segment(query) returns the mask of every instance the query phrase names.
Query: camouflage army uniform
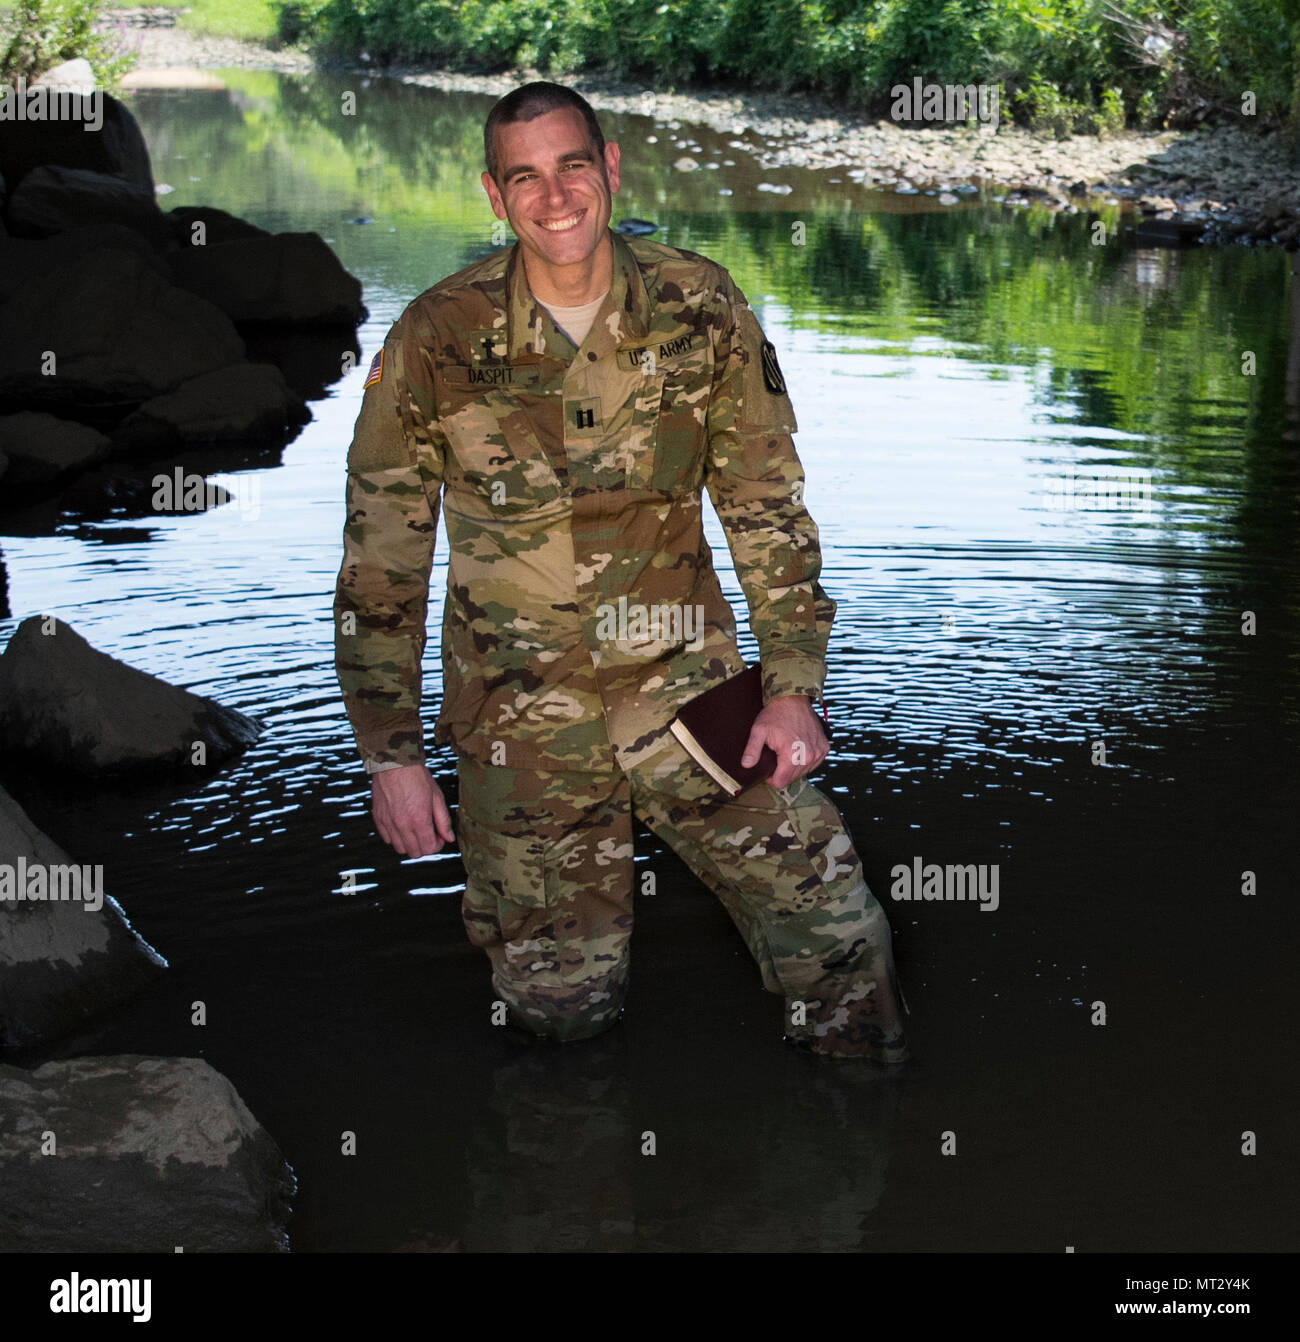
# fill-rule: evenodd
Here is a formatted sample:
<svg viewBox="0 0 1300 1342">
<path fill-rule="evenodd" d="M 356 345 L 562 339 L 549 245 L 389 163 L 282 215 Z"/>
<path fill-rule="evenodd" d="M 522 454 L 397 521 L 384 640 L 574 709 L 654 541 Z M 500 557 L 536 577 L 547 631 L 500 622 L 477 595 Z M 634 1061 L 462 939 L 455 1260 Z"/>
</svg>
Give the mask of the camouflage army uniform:
<svg viewBox="0 0 1300 1342">
<path fill-rule="evenodd" d="M 531 294 L 517 245 L 464 269 L 414 299 L 391 329 L 370 372 L 349 455 L 345 551 L 335 600 L 337 673 L 360 752 L 369 770 L 424 761 L 418 703 L 429 575 L 440 501 L 449 540 L 449 573 L 442 628 L 444 692 L 434 740 L 456 748 L 461 787 L 458 828 L 468 879 L 463 911 L 470 939 L 488 952 L 498 993 L 535 1032 L 573 1039 L 598 1032 L 616 1019 L 626 982 L 632 914 L 631 812 L 645 821 L 719 894 L 758 962 L 766 987 L 787 997 L 788 1032 L 816 1051 L 906 1057 L 887 924 L 834 806 L 803 779 L 782 793 L 763 782 L 731 800 L 689 758 L 666 728 L 681 704 L 744 667 L 702 530 L 702 490 L 707 489 L 728 539 L 762 657 L 765 701 L 786 693 L 820 697 L 834 604 L 821 589 L 818 533 L 802 502 L 803 473 L 790 436 L 797 426 L 772 350 L 740 291 L 723 268 L 697 254 L 613 233 L 612 287 L 578 350 Z M 700 613 L 699 630 L 661 625 L 609 631 L 619 603 Z"/>
</svg>

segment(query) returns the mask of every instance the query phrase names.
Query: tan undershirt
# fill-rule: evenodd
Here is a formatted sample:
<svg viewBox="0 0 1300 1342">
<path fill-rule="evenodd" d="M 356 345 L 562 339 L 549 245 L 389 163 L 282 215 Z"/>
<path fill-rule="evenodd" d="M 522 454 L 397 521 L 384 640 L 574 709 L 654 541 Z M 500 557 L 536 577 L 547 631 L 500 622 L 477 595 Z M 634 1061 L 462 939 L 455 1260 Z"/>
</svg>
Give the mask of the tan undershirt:
<svg viewBox="0 0 1300 1342">
<path fill-rule="evenodd" d="M 586 304 L 574 307 L 568 307 L 543 303 L 552 317 L 555 323 L 574 343 L 575 347 L 581 347 L 608 292 L 607 290 L 595 299 Z"/>
</svg>

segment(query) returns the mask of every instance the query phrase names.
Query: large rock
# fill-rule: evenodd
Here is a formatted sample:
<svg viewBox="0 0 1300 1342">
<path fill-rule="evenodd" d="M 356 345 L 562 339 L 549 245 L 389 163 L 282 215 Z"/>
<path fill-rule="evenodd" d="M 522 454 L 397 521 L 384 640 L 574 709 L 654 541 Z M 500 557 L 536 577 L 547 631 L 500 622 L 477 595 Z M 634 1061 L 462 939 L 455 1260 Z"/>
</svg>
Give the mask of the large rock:
<svg viewBox="0 0 1300 1342">
<path fill-rule="evenodd" d="M 144 258 L 113 247 L 88 252 L 53 273 L 36 275 L 0 307 L 0 400 L 25 406 L 132 406 L 171 390 L 192 377 L 237 363 L 244 355 L 244 345 L 227 316 L 205 301 L 168 283 Z"/>
<path fill-rule="evenodd" d="M 274 1141 L 253 1116 L 229 1080 L 203 1060 L 123 1054 L 48 1062 L 33 1071 L 0 1066 L 0 1173 L 6 1192 L 0 1203 L 0 1250 L 11 1252 L 272 1252 L 288 1250 L 286 1225 L 297 1182 Z"/>
<path fill-rule="evenodd" d="M 361 350 L 354 332 L 340 327 L 295 327 L 248 324 L 241 328 L 250 361 L 271 363 L 280 369 L 290 387 L 307 402 L 326 397 L 328 387 L 335 383 L 361 360 Z"/>
<path fill-rule="evenodd" d="M 9 459 L 4 485 L 7 494 L 50 489 L 64 479 L 85 469 L 109 455 L 112 442 L 107 436 L 88 426 L 43 413 L 23 412 L 15 415 L 0 417 L 0 455 Z"/>
<path fill-rule="evenodd" d="M 31 87 L 46 87 L 58 90 L 64 90 L 84 95 L 92 95 L 96 87 L 94 72 L 88 60 L 81 58 L 74 58 L 53 67 L 31 82 Z"/>
<path fill-rule="evenodd" d="M 18 236 L 43 237 L 88 224 L 118 223 L 133 229 L 159 247 L 171 242 L 171 231 L 152 190 L 115 175 L 59 165 L 39 165 L 28 172 L 10 194 L 4 211 L 9 231 Z"/>
<path fill-rule="evenodd" d="M 102 868 L 73 864 L 67 854 L 37 828 L 13 799 L 0 789 L 0 1048 L 44 1047 L 81 1030 L 106 1011 L 132 996 L 166 966 L 166 962 L 132 930 L 119 905 L 102 891 Z M 19 898 L 39 892 L 44 898 Z M 56 889 L 63 897 L 49 898 Z M 80 898 L 65 897 L 74 890 Z"/>
<path fill-rule="evenodd" d="M 118 454 L 159 453 L 194 444 L 233 442 L 283 442 L 291 428 L 306 421 L 307 415 L 303 401 L 288 386 L 280 370 L 266 363 L 244 363 L 192 378 L 170 393 L 151 399 L 124 420 L 114 434 L 113 447 Z"/>
<path fill-rule="evenodd" d="M 56 619 L 32 615 L 16 629 L 0 659 L 0 749 L 39 757 L 43 765 L 95 776 L 165 768 L 183 769 L 216 765 L 239 754 L 261 734 L 260 724 L 242 713 L 168 683 L 94 649 L 68 625 Z"/>
<path fill-rule="evenodd" d="M 95 98 L 71 109 L 80 115 L 61 120 L 0 120 L 0 172 L 13 190 L 31 170 L 42 165 L 57 165 L 113 175 L 142 188 L 153 196 L 154 184 L 147 146 L 138 124 L 124 105 L 112 96 L 100 93 L 103 125 L 97 130 L 88 129 L 95 115 Z M 50 71 L 44 79 L 56 74 Z"/>
<path fill-rule="evenodd" d="M 111 248 L 127 252 L 139 258 L 141 262 L 170 283 L 170 268 L 140 233 L 122 224 L 83 225 L 42 240 L 11 238 L 0 238 L 0 303 L 4 302 L 38 277 L 58 272 L 88 254 Z"/>
<path fill-rule="evenodd" d="M 360 281 L 348 273 L 325 242 L 315 233 L 284 233 L 184 248 L 170 257 L 175 282 L 220 307 L 233 321 L 307 325 L 356 325 L 365 316 Z"/>
</svg>

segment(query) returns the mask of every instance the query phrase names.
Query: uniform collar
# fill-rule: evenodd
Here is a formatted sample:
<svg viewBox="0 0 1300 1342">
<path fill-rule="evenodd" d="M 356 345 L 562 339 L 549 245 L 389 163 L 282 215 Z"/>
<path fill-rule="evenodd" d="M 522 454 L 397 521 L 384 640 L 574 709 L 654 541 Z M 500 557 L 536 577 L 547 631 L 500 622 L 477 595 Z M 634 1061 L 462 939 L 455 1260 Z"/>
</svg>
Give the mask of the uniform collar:
<svg viewBox="0 0 1300 1342">
<path fill-rule="evenodd" d="M 599 357 L 627 343 L 645 338 L 650 322 L 650 301 L 638 263 L 626 241 L 612 230 L 607 230 L 613 249 L 611 287 L 597 314 L 584 347 Z M 512 362 L 538 355 L 570 361 L 576 352 L 568 338 L 558 331 L 546 307 L 536 300 L 529 289 L 520 244 L 516 241 L 507 264 L 508 324 L 508 358 Z"/>
</svg>

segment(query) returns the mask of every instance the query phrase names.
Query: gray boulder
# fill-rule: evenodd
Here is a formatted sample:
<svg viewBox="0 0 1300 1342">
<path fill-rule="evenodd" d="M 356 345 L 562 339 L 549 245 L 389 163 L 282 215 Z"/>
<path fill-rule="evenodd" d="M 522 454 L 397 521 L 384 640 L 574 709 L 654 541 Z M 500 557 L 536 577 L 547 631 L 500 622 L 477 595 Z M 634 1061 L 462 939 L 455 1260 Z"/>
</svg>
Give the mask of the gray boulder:
<svg viewBox="0 0 1300 1342">
<path fill-rule="evenodd" d="M 24 412 L 0 418 L 0 451 L 8 460 L 5 488 L 8 493 L 49 489 L 64 479 L 85 469 L 109 455 L 112 442 L 107 436 L 88 426 L 43 413 Z"/>
<path fill-rule="evenodd" d="M 229 1080 L 200 1058 L 171 1058 L 126 1054 L 51 1061 L 34 1070 L 0 1066 L 0 1107 L 7 1119 L 0 1128 L 0 1173 L 6 1192 L 0 1203 L 0 1250 L 8 1252 L 275 1252 L 288 1250 L 286 1225 L 297 1181 L 274 1141 L 253 1116 Z"/>
<path fill-rule="evenodd" d="M 80 1031 L 106 1011 L 129 999 L 166 967 L 166 962 L 132 930 L 119 905 L 102 891 L 102 869 L 72 863 L 67 854 L 37 828 L 13 799 L 0 789 L 0 1048 L 43 1047 Z"/>
<path fill-rule="evenodd" d="M 235 442 L 283 442 L 290 428 L 305 421 L 308 416 L 301 398 L 289 388 L 280 370 L 269 364 L 243 363 L 190 379 L 171 392 L 147 401 L 119 424 L 112 441 L 117 454 L 163 453 L 192 444 Z"/>
<path fill-rule="evenodd" d="M 0 306 L 0 400 L 27 406 L 132 406 L 168 391 L 188 379 L 242 360 L 246 347 L 227 317 L 211 304 L 168 283 L 145 258 L 113 247 L 88 251 L 53 272 L 37 274 Z"/>
<path fill-rule="evenodd" d="M 94 72 L 89 62 L 83 58 L 74 58 L 51 68 L 31 82 L 31 87 L 47 87 L 58 90 L 64 90 L 84 95 L 92 94 L 96 86 Z"/>
<path fill-rule="evenodd" d="M 186 246 L 170 257 L 175 283 L 212 302 L 236 322 L 261 322 L 295 325 L 355 325 L 365 316 L 360 281 L 345 270 L 327 244 L 315 233 L 284 233 L 232 240 L 203 246 Z"/>
<path fill-rule="evenodd" d="M 17 628 L 0 658 L 0 749 L 39 757 L 44 765 L 96 776 L 169 768 L 180 770 L 215 766 L 239 754 L 261 734 L 261 724 L 242 713 L 168 683 L 98 651 L 64 622 L 32 615 Z"/>
<path fill-rule="evenodd" d="M 22 236 L 42 237 L 87 224 L 117 223 L 132 228 L 160 247 L 172 240 L 168 222 L 158 206 L 152 189 L 111 174 L 47 163 L 31 169 L 13 189 L 6 206 L 6 219 L 10 232 Z"/>
</svg>

